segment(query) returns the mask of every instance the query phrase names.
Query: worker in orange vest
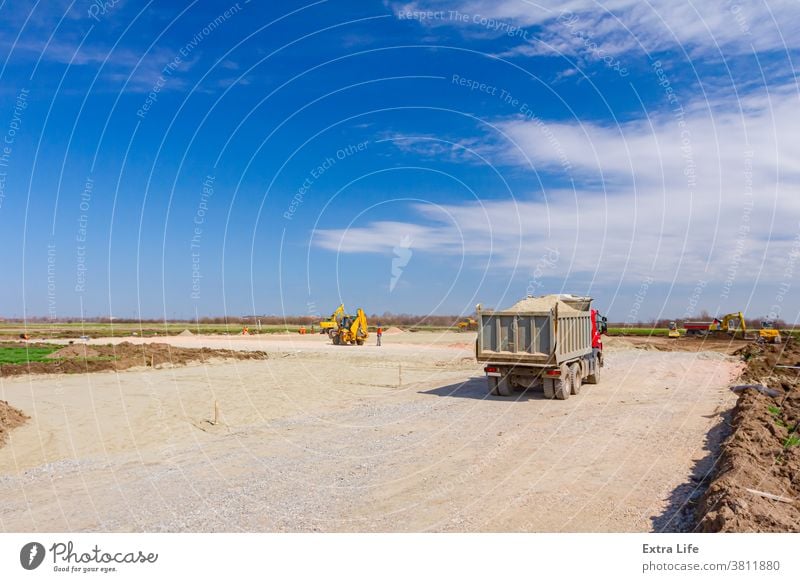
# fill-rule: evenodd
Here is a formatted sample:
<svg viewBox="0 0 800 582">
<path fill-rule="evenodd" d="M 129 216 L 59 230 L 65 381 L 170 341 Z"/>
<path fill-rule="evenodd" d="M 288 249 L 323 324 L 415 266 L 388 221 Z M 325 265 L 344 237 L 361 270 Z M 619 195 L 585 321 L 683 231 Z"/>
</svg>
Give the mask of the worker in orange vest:
<svg viewBox="0 0 800 582">
<path fill-rule="evenodd" d="M 381 346 L 382 329 L 383 328 L 379 326 L 377 329 L 376 333 L 377 341 L 377 346 Z"/>
</svg>

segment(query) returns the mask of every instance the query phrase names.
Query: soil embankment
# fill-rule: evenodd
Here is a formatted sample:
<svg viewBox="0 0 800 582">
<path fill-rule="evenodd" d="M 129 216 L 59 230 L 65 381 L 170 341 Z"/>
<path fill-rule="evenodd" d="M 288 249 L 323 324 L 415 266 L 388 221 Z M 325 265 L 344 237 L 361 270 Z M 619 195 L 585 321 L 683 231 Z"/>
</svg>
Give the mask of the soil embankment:
<svg viewBox="0 0 800 582">
<path fill-rule="evenodd" d="M 697 508 L 697 529 L 708 532 L 800 532 L 800 431 L 797 426 L 800 415 L 800 369 L 800 347 L 793 340 L 785 344 L 760 346 L 755 344 L 745 346 L 736 352 L 748 363 L 740 383 L 764 388 L 744 388 L 732 415 L 732 431 L 724 445 L 715 476 Z"/>
</svg>

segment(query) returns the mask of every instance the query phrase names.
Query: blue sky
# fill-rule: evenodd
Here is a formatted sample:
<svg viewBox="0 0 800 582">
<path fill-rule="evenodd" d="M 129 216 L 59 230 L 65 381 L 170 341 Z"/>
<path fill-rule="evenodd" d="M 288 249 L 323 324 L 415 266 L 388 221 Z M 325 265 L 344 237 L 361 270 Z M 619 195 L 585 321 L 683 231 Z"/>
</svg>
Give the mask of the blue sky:
<svg viewBox="0 0 800 582">
<path fill-rule="evenodd" d="M 796 67 L 800 37 L 800 12 L 795 1 L 755 2 L 454 0 L 182 3 L 80 0 L 0 4 L 0 241 L 6 250 L 0 316 L 192 317 L 206 315 L 329 313 L 341 301 L 372 313 L 470 313 L 476 303 L 504 307 L 529 292 L 590 294 L 613 321 L 630 321 L 742 310 L 798 321 L 800 273 L 800 121 Z"/>
</svg>

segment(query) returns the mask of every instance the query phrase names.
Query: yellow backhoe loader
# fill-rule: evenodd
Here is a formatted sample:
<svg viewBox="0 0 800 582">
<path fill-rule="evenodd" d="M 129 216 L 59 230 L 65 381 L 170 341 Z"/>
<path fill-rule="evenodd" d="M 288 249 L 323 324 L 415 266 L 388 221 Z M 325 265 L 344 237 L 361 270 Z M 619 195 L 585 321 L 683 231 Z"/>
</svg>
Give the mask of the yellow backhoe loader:
<svg viewBox="0 0 800 582">
<path fill-rule="evenodd" d="M 339 321 L 337 329 L 330 333 L 332 340 L 335 345 L 363 345 L 368 337 L 367 323 L 367 319 L 363 310 L 359 307 L 356 316 L 344 315 Z"/>
<path fill-rule="evenodd" d="M 478 328 L 478 324 L 476 320 L 472 318 L 467 318 L 457 323 L 457 327 L 458 331 L 463 332 L 477 330 Z"/>
</svg>

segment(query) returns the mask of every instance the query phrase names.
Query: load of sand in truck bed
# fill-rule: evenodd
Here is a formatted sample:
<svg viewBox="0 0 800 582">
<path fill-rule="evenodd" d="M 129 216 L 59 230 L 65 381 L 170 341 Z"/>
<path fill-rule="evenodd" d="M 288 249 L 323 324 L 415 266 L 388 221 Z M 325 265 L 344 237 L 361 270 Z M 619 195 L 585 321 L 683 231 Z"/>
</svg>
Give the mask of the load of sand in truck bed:
<svg viewBox="0 0 800 582">
<path fill-rule="evenodd" d="M 573 312 L 586 311 L 590 309 L 592 299 L 588 297 L 581 297 L 572 295 L 560 294 L 553 294 L 537 297 L 529 296 L 503 311 L 519 313 L 530 312 L 546 312 L 551 310 L 557 306 L 559 311 L 563 313 L 568 312 Z"/>
</svg>

